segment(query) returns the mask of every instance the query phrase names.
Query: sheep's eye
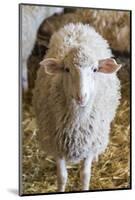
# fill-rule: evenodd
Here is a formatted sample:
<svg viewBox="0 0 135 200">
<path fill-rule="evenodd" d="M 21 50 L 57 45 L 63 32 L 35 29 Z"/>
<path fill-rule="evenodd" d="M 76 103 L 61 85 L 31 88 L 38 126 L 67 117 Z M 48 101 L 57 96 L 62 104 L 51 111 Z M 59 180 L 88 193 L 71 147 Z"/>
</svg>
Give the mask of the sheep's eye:
<svg viewBox="0 0 135 200">
<path fill-rule="evenodd" d="M 70 72 L 69 68 L 65 68 L 65 72 L 69 72 L 68 73 Z"/>
<path fill-rule="evenodd" d="M 93 68 L 93 72 L 97 72 L 97 71 L 96 67 L 94 70 Z"/>
</svg>

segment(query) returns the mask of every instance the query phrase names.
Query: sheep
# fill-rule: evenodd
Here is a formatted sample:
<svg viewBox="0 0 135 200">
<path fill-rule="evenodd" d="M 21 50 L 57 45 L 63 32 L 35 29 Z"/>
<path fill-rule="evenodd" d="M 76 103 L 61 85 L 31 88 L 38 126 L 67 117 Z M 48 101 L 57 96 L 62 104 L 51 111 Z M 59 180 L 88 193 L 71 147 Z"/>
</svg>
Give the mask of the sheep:
<svg viewBox="0 0 135 200">
<path fill-rule="evenodd" d="M 108 144 L 109 140 L 110 125 L 115 116 L 116 110 L 120 102 L 120 82 L 115 73 L 120 69 L 121 65 L 116 63 L 115 59 L 112 58 L 112 54 L 107 41 L 92 28 L 88 25 L 84 25 L 81 23 L 69 23 L 54 33 L 51 38 L 48 51 L 44 58 L 40 63 L 40 68 L 38 69 L 37 78 L 35 82 L 35 87 L 33 93 L 33 106 L 38 128 L 39 129 L 37 135 L 40 147 L 49 155 L 53 156 L 55 158 L 57 167 L 57 176 L 58 192 L 64 192 L 65 190 L 68 173 L 67 174 L 66 163 L 81 163 L 80 178 L 81 180 L 82 190 L 89 190 L 89 186 L 91 174 L 91 168 L 92 162 L 100 154 L 104 152 Z"/>
<path fill-rule="evenodd" d="M 55 13 L 59 13 L 63 12 L 63 8 L 57 7 L 52 7 L 40 6 L 24 5 L 20 5 L 21 11 L 21 18 L 22 22 L 21 26 L 22 32 L 22 70 L 23 68 L 22 75 L 23 75 L 22 80 L 23 88 L 24 92 L 28 90 L 27 71 L 27 60 L 33 48 L 36 38 L 37 31 L 39 27 L 39 26 L 43 20 Z"/>
</svg>

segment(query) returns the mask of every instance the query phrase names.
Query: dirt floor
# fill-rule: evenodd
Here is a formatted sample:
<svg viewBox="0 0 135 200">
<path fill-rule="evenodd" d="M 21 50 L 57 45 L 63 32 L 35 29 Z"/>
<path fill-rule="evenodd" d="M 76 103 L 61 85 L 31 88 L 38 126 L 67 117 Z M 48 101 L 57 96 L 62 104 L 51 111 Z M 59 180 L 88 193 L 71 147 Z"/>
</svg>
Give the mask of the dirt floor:
<svg viewBox="0 0 135 200">
<path fill-rule="evenodd" d="M 130 66 L 130 62 L 129 58 L 124 56 L 118 56 L 117 61 L 123 64 L 123 68 L 120 70 L 119 75 L 122 85 L 121 89 L 122 93 L 121 103 L 117 112 L 115 119 L 112 124 L 112 127 L 110 135 L 110 142 L 104 154 L 100 155 L 97 163 L 96 160 L 93 164 L 92 170 L 91 187 L 90 185 L 91 190 L 113 189 L 120 188 L 130 188 L 130 71 L 129 73 Z M 22 111 L 22 175 L 22 191 L 24 194 L 47 193 L 52 192 L 56 192 L 56 169 L 55 162 L 52 158 L 48 157 L 41 151 L 39 149 L 36 137 L 36 127 L 32 107 L 24 101 Z M 66 191 L 80 191 L 79 169 L 79 165 L 72 165 L 67 167 L 69 173 L 67 186 Z"/>
</svg>

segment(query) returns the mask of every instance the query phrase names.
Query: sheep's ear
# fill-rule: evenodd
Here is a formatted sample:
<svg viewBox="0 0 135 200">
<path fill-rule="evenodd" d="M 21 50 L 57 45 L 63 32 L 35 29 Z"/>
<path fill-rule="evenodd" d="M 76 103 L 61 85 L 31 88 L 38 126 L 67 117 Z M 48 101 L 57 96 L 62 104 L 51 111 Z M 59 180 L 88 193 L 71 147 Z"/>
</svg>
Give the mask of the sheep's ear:
<svg viewBox="0 0 135 200">
<path fill-rule="evenodd" d="M 40 62 L 40 65 L 44 67 L 45 71 L 45 73 L 50 74 L 48 75 L 52 75 L 63 71 L 62 65 L 57 59 L 53 58 L 46 58 L 48 59 L 44 59 L 44 60 Z"/>
<path fill-rule="evenodd" d="M 116 59 L 109 58 L 107 59 L 101 60 L 99 61 L 99 65 L 98 72 L 107 73 L 112 73 L 116 72 L 120 69 L 122 65 L 118 64 L 117 63 L 115 60 Z"/>
</svg>

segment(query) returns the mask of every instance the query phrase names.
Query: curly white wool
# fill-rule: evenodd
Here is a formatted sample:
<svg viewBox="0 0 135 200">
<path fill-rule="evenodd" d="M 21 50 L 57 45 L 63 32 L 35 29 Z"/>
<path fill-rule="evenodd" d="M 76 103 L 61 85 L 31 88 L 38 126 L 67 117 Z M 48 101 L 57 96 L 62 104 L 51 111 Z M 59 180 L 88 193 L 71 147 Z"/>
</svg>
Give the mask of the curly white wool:
<svg viewBox="0 0 135 200">
<path fill-rule="evenodd" d="M 45 74 L 44 69 L 40 67 L 37 78 L 34 93 L 33 102 L 39 130 L 38 137 L 45 151 L 56 157 L 65 157 L 66 161 L 77 162 L 87 157 L 90 154 L 96 157 L 105 150 L 108 143 L 110 127 L 110 124 L 115 115 L 116 109 L 119 103 L 120 93 L 119 91 L 120 87 L 119 81 L 115 73 L 107 75 L 98 72 L 95 77 L 95 81 L 97 85 L 96 92 L 93 102 L 85 107 L 80 108 L 74 104 L 68 104 L 65 95 L 66 88 L 64 89 L 62 85 L 62 75 L 50 76 Z M 111 52 L 107 43 L 95 30 L 88 25 L 83 25 L 79 23 L 77 24 L 70 24 L 65 26 L 58 31 L 54 33 L 51 39 L 48 52 L 45 58 L 57 58 L 58 60 L 62 60 L 69 53 L 72 48 L 80 48 L 79 54 L 77 59 L 79 62 L 84 64 L 84 55 L 89 55 L 85 61 L 85 65 L 89 64 L 89 58 L 96 62 L 102 59 L 109 58 L 112 56 Z"/>
</svg>

